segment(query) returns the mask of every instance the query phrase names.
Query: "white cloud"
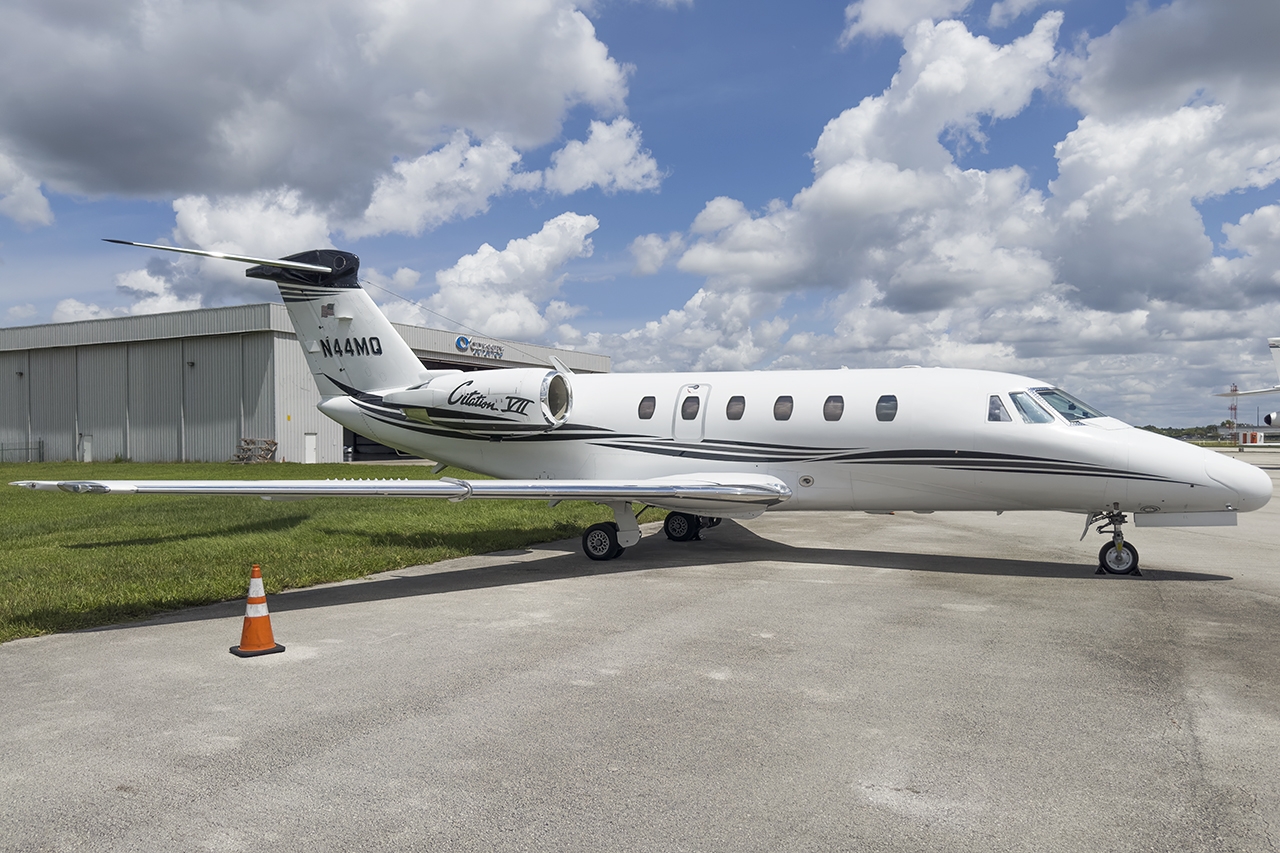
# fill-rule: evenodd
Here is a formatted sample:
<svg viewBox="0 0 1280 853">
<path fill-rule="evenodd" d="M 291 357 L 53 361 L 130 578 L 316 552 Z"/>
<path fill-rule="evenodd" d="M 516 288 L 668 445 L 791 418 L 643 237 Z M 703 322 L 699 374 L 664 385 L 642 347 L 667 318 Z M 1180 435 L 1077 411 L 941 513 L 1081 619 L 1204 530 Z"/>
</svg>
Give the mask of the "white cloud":
<svg viewBox="0 0 1280 853">
<path fill-rule="evenodd" d="M 206 196 L 185 196 L 174 201 L 176 224 L 173 236 L 179 245 L 233 253 L 254 253 L 272 257 L 299 251 L 300 247 L 313 248 L 329 248 L 329 224 L 324 214 L 306 203 L 298 190 L 278 189 L 237 196 L 212 199 Z"/>
<path fill-rule="evenodd" d="M 73 298 L 62 299 L 55 307 L 50 320 L 55 323 L 190 310 L 204 307 L 199 295 L 184 297 L 174 292 L 169 282 L 144 270 L 134 270 L 116 275 L 116 290 L 133 301 L 126 307 L 105 308 L 93 303 L 85 303 Z"/>
<path fill-rule="evenodd" d="M 889 34 L 902 35 L 922 20 L 936 20 L 949 17 L 968 8 L 973 0 L 858 0 L 846 6 L 845 13 L 846 27 L 841 36 L 841 44 L 847 44 L 859 36 L 872 37 Z"/>
<path fill-rule="evenodd" d="M 57 303 L 51 315 L 51 323 L 61 323 L 106 318 L 119 315 L 115 312 L 104 309 L 95 304 L 87 304 L 73 298 L 66 298 Z"/>
<path fill-rule="evenodd" d="M 938 168 L 951 162 L 951 154 L 937 139 L 944 130 L 981 144 L 984 140 L 977 126 L 978 117 L 1009 118 L 1023 110 L 1036 90 L 1047 84 L 1062 14 L 1052 11 L 1041 18 L 1030 33 L 1004 46 L 993 45 L 988 38 L 972 35 L 959 21 L 921 22 L 909 30 L 904 39 L 905 53 L 889 89 L 879 96 L 869 97 L 827 124 L 813 153 L 818 171 L 852 160 L 881 160 L 902 166 Z"/>
<path fill-rule="evenodd" d="M 665 238 L 657 234 L 647 234 L 635 238 L 628 248 L 635 260 L 635 264 L 632 271 L 634 275 L 642 276 L 655 274 L 667 263 L 668 259 L 682 251 L 685 245 L 683 237 L 679 232 L 673 232 Z"/>
<path fill-rule="evenodd" d="M 326 214 L 307 203 L 298 190 L 281 188 L 243 195 L 212 198 L 205 196 L 185 196 L 172 202 L 176 216 L 173 237 L 175 245 L 262 257 L 280 257 L 308 249 L 331 247 L 330 225 Z M 188 258 L 166 259 L 153 261 L 153 267 L 166 269 L 165 279 L 186 298 L 201 292 L 208 303 L 214 303 L 229 298 L 270 299 L 275 293 L 273 285 L 244 277 L 244 265 L 215 260 Z"/>
<path fill-rule="evenodd" d="M 453 267 L 436 273 L 437 292 L 418 306 L 399 301 L 387 303 L 384 308 L 395 321 L 438 325 L 441 318 L 469 331 L 500 338 L 539 339 L 554 325 L 576 314 L 578 310 L 555 298 L 565 277 L 561 268 L 574 259 L 591 256 L 593 248 L 589 235 L 599 227 L 597 218 L 568 212 L 547 221 L 539 231 L 525 238 L 512 239 L 502 251 L 484 243 L 475 253 L 460 258 Z"/>
<path fill-rule="evenodd" d="M 1024 14 L 1039 6 L 1050 4 L 1051 0 L 999 0 L 991 6 L 988 18 L 988 24 L 993 27 L 1002 27 L 1007 26 Z"/>
<path fill-rule="evenodd" d="M 9 320 L 17 322 L 29 319 L 35 316 L 37 312 L 36 306 L 30 303 L 15 305 L 8 308 L 6 313 Z"/>
<path fill-rule="evenodd" d="M 412 160 L 395 163 L 391 173 L 378 178 L 370 203 L 361 219 L 344 226 L 345 234 L 353 237 L 392 232 L 416 234 L 454 218 L 466 218 L 488 210 L 489 198 L 502 192 L 509 186 L 528 189 L 537 185 L 539 175 L 514 172 L 522 157 L 511 145 L 499 138 L 488 139 L 479 145 L 471 145 L 465 133 L 459 131 L 447 145 Z"/>
<path fill-rule="evenodd" d="M 550 168 L 543 175 L 547 189 L 564 195 L 596 186 L 608 194 L 623 190 L 637 191 L 657 189 L 662 178 L 656 162 L 648 151 L 641 151 L 641 133 L 629 119 L 619 117 L 609 124 L 592 120 L 586 142 L 573 140 L 552 155 Z"/>
<path fill-rule="evenodd" d="M 41 190 L 39 181 L 24 172 L 11 158 L 0 152 L 0 212 L 22 226 L 53 224 L 54 217 L 48 202 Z"/>
<path fill-rule="evenodd" d="M 558 138 L 566 112 L 580 104 L 604 116 L 625 108 L 627 70 L 613 59 L 573 0 L 420 0 L 326 0 L 322 4 L 293 0 L 265 4 L 229 4 L 208 0 L 162 4 L 144 0 L 103 0 L 90 6 L 18 0 L 6 6 L 6 49 L 0 55 L 0 148 L 21 159 L 28 174 L 61 192 L 136 195 L 241 195 L 266 187 L 294 187 L 311 203 L 338 204 L 348 216 L 364 207 L 377 179 L 398 158 L 409 162 L 447 142 L 459 128 L 482 140 L 500 137 L 519 149 L 543 146 Z"/>
</svg>

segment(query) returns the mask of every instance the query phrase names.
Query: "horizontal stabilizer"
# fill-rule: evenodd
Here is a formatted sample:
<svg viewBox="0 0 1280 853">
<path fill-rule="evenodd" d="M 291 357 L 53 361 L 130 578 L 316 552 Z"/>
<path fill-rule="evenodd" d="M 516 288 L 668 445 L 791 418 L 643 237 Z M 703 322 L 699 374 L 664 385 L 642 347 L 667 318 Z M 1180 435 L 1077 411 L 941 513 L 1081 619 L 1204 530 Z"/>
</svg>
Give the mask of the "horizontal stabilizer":
<svg viewBox="0 0 1280 853">
<path fill-rule="evenodd" d="M 150 244 L 107 238 L 102 238 L 105 242 L 173 252 L 238 262 L 311 272 L 332 273 L 333 269 L 329 267 L 280 259 L 267 259 L 237 255 L 213 251 Z"/>
</svg>

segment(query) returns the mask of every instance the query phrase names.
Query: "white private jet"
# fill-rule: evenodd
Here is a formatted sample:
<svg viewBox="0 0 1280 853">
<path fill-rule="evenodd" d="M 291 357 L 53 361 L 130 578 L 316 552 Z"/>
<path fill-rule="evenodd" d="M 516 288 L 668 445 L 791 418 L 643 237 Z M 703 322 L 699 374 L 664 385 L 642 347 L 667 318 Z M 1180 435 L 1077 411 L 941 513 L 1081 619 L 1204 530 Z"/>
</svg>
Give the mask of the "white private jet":
<svg viewBox="0 0 1280 853">
<path fill-rule="evenodd" d="M 1269 388 L 1243 391 L 1234 390 L 1214 395 L 1216 396 L 1232 398 L 1280 393 L 1280 383 Z M 1280 338 L 1268 338 L 1268 345 L 1276 366 L 1278 375 L 1280 375 Z M 1263 417 L 1264 424 L 1269 426 L 1280 425 L 1280 412 L 1272 412 Z"/>
<path fill-rule="evenodd" d="M 467 372 L 425 369 L 358 282 L 359 259 L 350 253 L 324 248 L 272 260 L 129 242 L 128 244 L 251 263 L 247 276 L 277 283 L 322 398 L 318 409 L 350 430 L 405 452 L 501 478 L 497 480 L 29 481 L 13 485 L 78 493 L 255 495 L 270 499 L 351 496 L 588 500 L 611 507 L 615 519 L 586 529 L 582 548 L 592 560 L 612 560 L 642 537 L 632 505 L 651 505 L 670 510 L 663 527 L 670 540 L 690 540 L 722 518 L 752 518 L 769 509 L 869 512 L 1058 510 L 1086 515 L 1083 539 L 1091 526 L 1111 537 L 1099 553 L 1099 573 L 1137 573 L 1138 553 L 1121 532 L 1131 513 L 1139 526 L 1235 525 L 1237 513 L 1264 507 L 1273 491 L 1265 471 L 1223 455 L 1131 427 L 1046 382 L 1008 373 L 936 368 L 575 375 L 563 366 Z"/>
</svg>

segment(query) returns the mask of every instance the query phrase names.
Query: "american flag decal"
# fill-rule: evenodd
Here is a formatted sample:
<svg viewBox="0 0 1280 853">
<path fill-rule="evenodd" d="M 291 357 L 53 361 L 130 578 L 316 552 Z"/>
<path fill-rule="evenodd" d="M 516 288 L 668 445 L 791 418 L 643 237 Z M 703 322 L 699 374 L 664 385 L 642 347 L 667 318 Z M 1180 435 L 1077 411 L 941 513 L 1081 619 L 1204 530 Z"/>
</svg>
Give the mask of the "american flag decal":
<svg viewBox="0 0 1280 853">
<path fill-rule="evenodd" d="M 334 303 L 329 303 L 321 306 L 320 316 L 324 318 L 334 317 Z"/>
</svg>

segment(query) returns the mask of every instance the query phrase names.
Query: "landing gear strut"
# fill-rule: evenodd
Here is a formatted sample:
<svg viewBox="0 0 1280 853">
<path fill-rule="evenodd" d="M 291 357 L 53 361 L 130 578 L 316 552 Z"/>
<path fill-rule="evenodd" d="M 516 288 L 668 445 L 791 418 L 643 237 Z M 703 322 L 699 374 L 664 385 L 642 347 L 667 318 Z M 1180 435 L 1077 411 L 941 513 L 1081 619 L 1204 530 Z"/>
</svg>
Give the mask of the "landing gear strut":
<svg viewBox="0 0 1280 853">
<path fill-rule="evenodd" d="M 583 534 L 582 545 L 584 553 L 592 560 L 603 561 L 614 559 L 622 554 L 626 548 L 637 544 L 641 537 L 639 525 L 628 501 L 607 504 L 614 511 L 615 521 L 598 523 L 588 528 Z"/>
<path fill-rule="evenodd" d="M 1104 545 L 1099 553 L 1099 566 L 1095 574 L 1141 575 L 1138 566 L 1139 557 L 1136 547 L 1124 540 L 1122 525 L 1127 522 L 1127 516 L 1119 510 L 1119 503 L 1114 503 L 1111 511 L 1088 513 L 1082 540 L 1094 523 L 1100 521 L 1104 522 L 1097 527 L 1097 533 L 1112 535 L 1112 541 Z"/>
</svg>

